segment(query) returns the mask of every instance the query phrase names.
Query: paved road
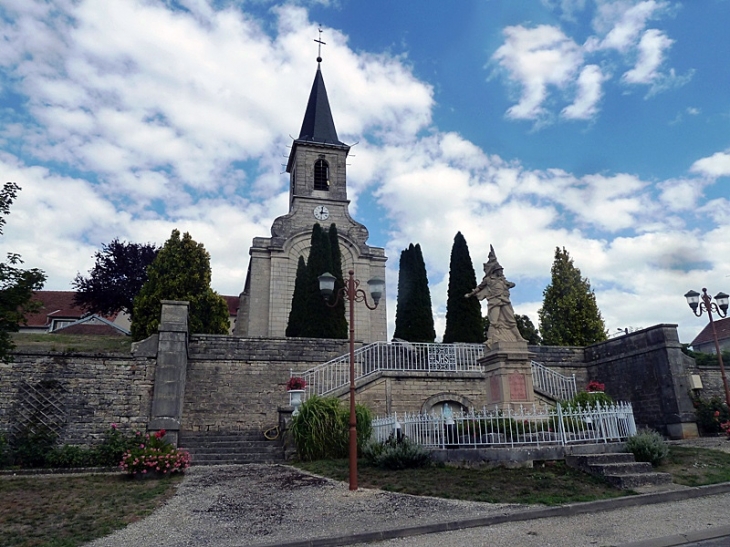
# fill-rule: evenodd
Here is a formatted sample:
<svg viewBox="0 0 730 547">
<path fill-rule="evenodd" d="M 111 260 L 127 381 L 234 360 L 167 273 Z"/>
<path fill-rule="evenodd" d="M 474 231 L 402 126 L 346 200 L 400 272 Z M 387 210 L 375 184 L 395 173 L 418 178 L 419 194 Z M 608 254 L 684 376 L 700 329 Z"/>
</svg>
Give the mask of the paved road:
<svg viewBox="0 0 730 547">
<path fill-rule="evenodd" d="M 596 513 L 531 520 L 522 522 L 508 522 L 492 526 L 466 529 L 366 544 L 370 546 L 393 547 L 583 547 L 589 546 L 664 547 L 679 545 L 690 545 L 706 547 L 730 547 L 730 526 L 728 522 L 730 493 L 667 503 L 630 507 Z M 366 547 L 365 543 L 357 547 Z"/>
</svg>

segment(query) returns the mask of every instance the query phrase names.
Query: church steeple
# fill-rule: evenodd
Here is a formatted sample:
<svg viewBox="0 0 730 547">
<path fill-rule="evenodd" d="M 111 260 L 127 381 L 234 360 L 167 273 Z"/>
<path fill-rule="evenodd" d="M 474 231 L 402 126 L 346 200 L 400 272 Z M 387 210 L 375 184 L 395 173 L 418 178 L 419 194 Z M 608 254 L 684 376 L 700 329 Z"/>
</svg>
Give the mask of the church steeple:
<svg viewBox="0 0 730 547">
<path fill-rule="evenodd" d="M 317 70 L 310 94 L 299 136 L 297 140 L 301 141 L 343 146 L 347 146 L 339 141 L 331 112 L 326 89 L 319 65 Z"/>
</svg>

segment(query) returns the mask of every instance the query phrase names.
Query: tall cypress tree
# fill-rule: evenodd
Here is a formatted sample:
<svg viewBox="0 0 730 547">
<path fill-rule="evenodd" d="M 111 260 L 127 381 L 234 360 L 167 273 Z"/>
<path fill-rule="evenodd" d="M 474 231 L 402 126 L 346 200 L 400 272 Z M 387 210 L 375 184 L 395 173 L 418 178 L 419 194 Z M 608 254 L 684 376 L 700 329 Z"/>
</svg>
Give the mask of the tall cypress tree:
<svg viewBox="0 0 730 547">
<path fill-rule="evenodd" d="M 342 269 L 342 261 L 339 243 L 339 238 L 336 226 L 333 222 L 327 232 L 330 247 L 332 270 L 329 272 L 336 277 L 335 288 L 335 292 L 332 297 L 330 303 L 337 299 L 337 295 L 339 290 L 344 287 L 344 282 L 345 278 Z M 335 338 L 348 338 L 348 324 L 345 315 L 345 302 L 343 298 L 340 298 L 336 305 L 330 309 L 331 327 L 332 331 L 330 337 Z"/>
<path fill-rule="evenodd" d="M 547 345 L 566 346 L 570 345 L 583 346 L 606 340 L 606 328 L 588 279 L 581 276 L 580 270 L 575 266 L 566 249 L 556 248 L 554 261 L 551 271 L 551 283 L 545 288 L 543 306 L 538 312 L 543 344 Z"/>
<path fill-rule="evenodd" d="M 318 223 L 313 227 L 309 257 L 307 263 L 307 315 L 303 330 L 301 335 L 314 338 L 330 338 L 330 310 L 322 297 L 319 287 L 318 276 L 332 269 L 329 241 L 327 235 Z"/>
<path fill-rule="evenodd" d="M 481 306 L 477 298 L 465 298 L 466 294 L 472 291 L 477 285 L 475 273 L 466 241 L 461 232 L 457 232 L 451 251 L 445 332 L 443 338 L 444 343 L 464 342 L 469 343 L 484 343 L 484 332 L 482 326 Z"/>
<path fill-rule="evenodd" d="M 396 314 L 396 325 L 394 337 L 413 342 L 433 342 L 435 338 L 435 333 L 427 275 L 420 245 L 410 244 L 408 248 L 402 251 L 400 259 L 398 291 Z"/>
<path fill-rule="evenodd" d="M 296 337 L 303 336 L 307 319 L 307 291 L 308 287 L 307 270 L 306 264 L 302 255 L 298 260 L 297 270 L 294 289 L 292 299 L 292 306 L 290 311 L 286 334 L 287 337 Z"/>
</svg>

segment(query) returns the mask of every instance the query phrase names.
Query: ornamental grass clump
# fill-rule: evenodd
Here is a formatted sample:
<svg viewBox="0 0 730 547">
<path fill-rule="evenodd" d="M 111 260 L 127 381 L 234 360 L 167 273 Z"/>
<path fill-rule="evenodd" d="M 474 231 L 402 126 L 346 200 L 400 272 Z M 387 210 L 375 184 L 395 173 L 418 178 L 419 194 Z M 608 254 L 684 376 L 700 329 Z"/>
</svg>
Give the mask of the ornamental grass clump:
<svg viewBox="0 0 730 547">
<path fill-rule="evenodd" d="M 669 455 L 669 450 L 663 438 L 659 433 L 647 429 L 643 429 L 638 432 L 627 440 L 625 446 L 627 451 L 633 453 L 637 462 L 647 462 L 651 463 L 653 467 L 657 467 L 661 461 Z"/>
<path fill-rule="evenodd" d="M 141 474 L 156 473 L 167 475 L 174 473 L 183 473 L 190 465 L 190 456 L 188 452 L 177 448 L 165 439 L 165 430 L 160 430 L 151 435 L 147 434 L 136 433 L 136 438 L 139 443 L 124 453 L 120 465 L 121 469 L 131 475 Z"/>
</svg>

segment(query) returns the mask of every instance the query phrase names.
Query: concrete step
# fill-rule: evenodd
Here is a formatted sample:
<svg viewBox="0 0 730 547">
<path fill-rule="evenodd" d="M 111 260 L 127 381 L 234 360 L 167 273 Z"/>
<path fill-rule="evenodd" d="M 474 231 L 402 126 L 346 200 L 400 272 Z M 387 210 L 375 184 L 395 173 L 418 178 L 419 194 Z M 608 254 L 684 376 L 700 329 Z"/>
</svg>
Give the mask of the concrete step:
<svg viewBox="0 0 730 547">
<path fill-rule="evenodd" d="M 257 463 L 276 463 L 285 461 L 283 445 L 281 439 L 267 440 L 259 430 L 250 431 L 228 432 L 182 432 L 179 445 L 191 454 L 191 461 L 193 465 L 211 465 Z"/>
<path fill-rule="evenodd" d="M 605 454 L 586 454 L 566 456 L 566 465 L 575 468 L 595 476 L 601 477 L 614 487 L 625 489 L 631 489 L 667 485 L 672 483 L 671 474 L 654 472 L 651 464 L 644 462 L 636 462 L 632 453 L 607 453 Z"/>
<path fill-rule="evenodd" d="M 647 473 L 612 475 L 603 475 L 606 481 L 613 486 L 623 489 L 632 489 L 642 487 L 651 486 L 668 485 L 672 483 L 672 477 L 670 473 L 648 472 Z"/>
</svg>

